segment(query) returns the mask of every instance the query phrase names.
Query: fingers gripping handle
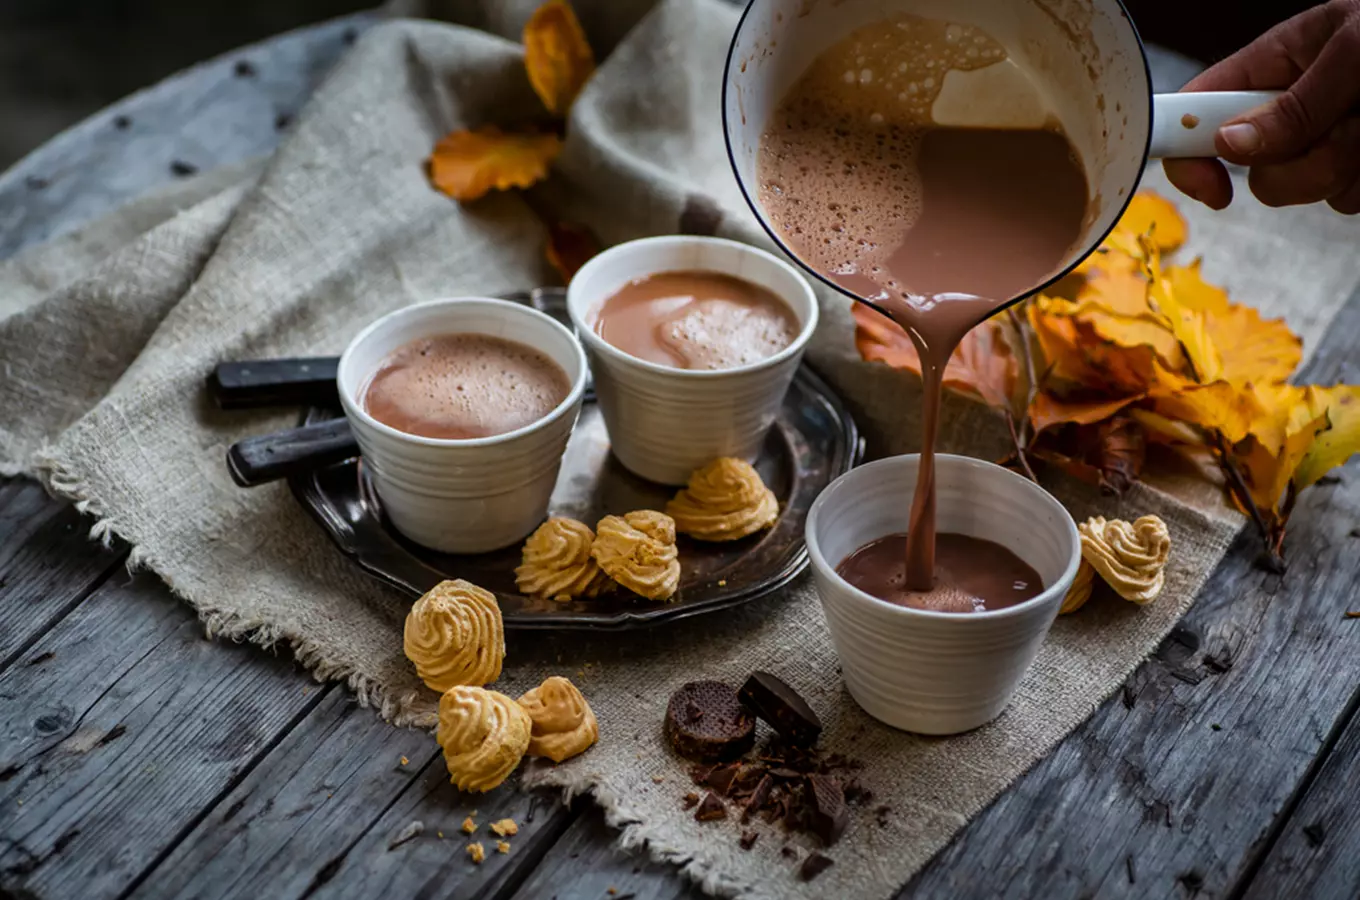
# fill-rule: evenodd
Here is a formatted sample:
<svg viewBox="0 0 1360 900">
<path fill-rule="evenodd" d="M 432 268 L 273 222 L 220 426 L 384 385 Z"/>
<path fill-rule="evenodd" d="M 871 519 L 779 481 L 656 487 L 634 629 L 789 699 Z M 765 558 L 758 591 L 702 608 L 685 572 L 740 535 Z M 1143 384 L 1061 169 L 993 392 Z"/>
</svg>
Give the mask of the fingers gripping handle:
<svg viewBox="0 0 1360 900">
<path fill-rule="evenodd" d="M 1239 92 L 1198 92 L 1159 94 L 1154 96 L 1152 137 L 1150 151 L 1151 158 L 1211 158 L 1219 156 L 1215 145 L 1215 135 L 1221 126 L 1272 100 L 1279 95 L 1279 91 L 1243 91 Z"/>
</svg>

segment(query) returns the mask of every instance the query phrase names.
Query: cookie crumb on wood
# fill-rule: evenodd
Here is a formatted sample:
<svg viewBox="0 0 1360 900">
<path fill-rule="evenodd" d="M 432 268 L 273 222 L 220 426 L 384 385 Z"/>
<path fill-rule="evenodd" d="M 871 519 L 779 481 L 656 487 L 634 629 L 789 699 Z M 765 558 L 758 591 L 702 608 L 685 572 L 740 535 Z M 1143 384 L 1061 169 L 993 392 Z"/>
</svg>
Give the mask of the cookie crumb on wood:
<svg viewBox="0 0 1360 900">
<path fill-rule="evenodd" d="M 480 864 L 485 858 L 485 850 L 483 846 L 480 842 L 474 842 L 466 846 L 466 851 L 474 864 Z"/>
</svg>

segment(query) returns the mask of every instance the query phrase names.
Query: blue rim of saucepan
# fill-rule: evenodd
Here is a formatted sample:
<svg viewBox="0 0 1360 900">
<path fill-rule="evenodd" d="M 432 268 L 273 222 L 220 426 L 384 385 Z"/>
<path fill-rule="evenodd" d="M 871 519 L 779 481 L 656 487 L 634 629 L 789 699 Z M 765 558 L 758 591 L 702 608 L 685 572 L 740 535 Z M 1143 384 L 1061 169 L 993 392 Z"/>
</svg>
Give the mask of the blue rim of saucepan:
<svg viewBox="0 0 1360 900">
<path fill-rule="evenodd" d="M 948 465 L 959 464 L 980 469 L 995 469 L 1021 482 L 1057 507 L 1067 522 L 1074 551 L 1062 575 L 1035 597 L 1009 607 L 961 616 L 957 613 L 924 610 L 893 604 L 869 594 L 844 580 L 823 554 L 813 532 L 826 498 L 836 491 L 838 484 L 866 470 L 902 464 L 902 460 L 914 457 L 919 458 L 919 454 L 902 454 L 873 461 L 857 467 L 833 480 L 819 495 L 809 509 L 805 523 L 804 540 L 812 566 L 842 584 L 859 600 L 905 618 L 922 618 L 946 621 L 970 621 L 1002 619 L 1018 615 L 1052 600 L 1052 594 L 1064 583 L 1070 585 L 1082 560 L 1080 549 L 1080 535 L 1070 514 L 1060 502 L 1041 486 L 1006 468 L 986 461 L 954 454 L 936 454 L 936 460 L 949 460 Z"/>
<path fill-rule="evenodd" d="M 803 261 L 766 222 L 759 206 L 738 174 L 727 114 L 729 89 L 737 39 L 756 0 L 750 0 L 745 5 L 733 34 L 725 61 L 721 98 L 721 112 L 725 145 L 730 167 L 739 189 L 760 225 L 783 254 L 819 282 L 856 302 L 862 303 L 887 317 L 887 313 L 874 303 L 863 299 L 832 281 Z M 1153 87 L 1151 71 L 1144 42 L 1123 0 L 1114 0 L 1132 32 L 1142 58 L 1147 90 L 1146 118 L 1148 125 L 1138 175 L 1120 205 L 1118 214 L 1112 218 L 1111 223 L 1092 245 L 1092 252 L 1101 245 L 1114 229 L 1136 193 L 1149 160 L 1153 128 Z M 1032 291 L 1008 301 L 994 311 L 993 315 L 1011 307 L 1025 299 L 1043 291 L 1071 273 L 1086 258 L 1081 256 Z"/>
<path fill-rule="evenodd" d="M 538 309 L 501 298 L 470 296 L 436 298 L 397 309 L 372 321 L 353 338 L 342 353 L 337 378 L 342 408 L 347 418 L 356 419 L 380 433 L 405 443 L 436 448 L 474 448 L 498 445 L 539 431 L 558 421 L 582 401 L 589 372 L 588 362 L 579 338 L 565 325 Z M 353 351 L 381 326 L 391 319 L 412 314 L 428 308 L 457 306 L 464 304 L 477 304 L 514 309 L 512 314 L 529 314 L 540 317 L 567 337 L 575 352 L 579 370 L 565 399 L 545 416 L 513 431 L 481 438 L 459 439 L 434 438 L 403 432 L 373 418 L 358 400 L 363 394 L 362 388 L 352 397 L 346 392 L 340 378 Z"/>
</svg>

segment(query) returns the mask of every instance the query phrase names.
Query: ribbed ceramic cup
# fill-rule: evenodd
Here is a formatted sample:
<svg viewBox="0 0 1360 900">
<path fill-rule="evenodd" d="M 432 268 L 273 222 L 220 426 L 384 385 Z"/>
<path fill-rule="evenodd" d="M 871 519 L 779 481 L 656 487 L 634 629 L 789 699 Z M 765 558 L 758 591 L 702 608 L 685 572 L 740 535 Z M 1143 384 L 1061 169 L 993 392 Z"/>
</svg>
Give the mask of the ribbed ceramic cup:
<svg viewBox="0 0 1360 900">
<path fill-rule="evenodd" d="M 864 544 L 890 534 L 907 532 L 919 461 L 915 454 L 883 459 L 852 470 L 829 485 L 812 505 L 806 524 L 806 537 L 818 590 L 848 690 L 868 713 L 893 727 L 928 735 L 950 735 L 979 727 L 1000 715 L 1035 657 L 1074 578 L 1081 559 L 1078 534 L 1070 514 L 1045 490 L 1005 468 L 970 458 L 941 454 L 936 456 L 938 530 L 987 539 L 1008 548 L 1037 571 L 1046 589 L 1037 597 L 1011 608 L 968 615 L 911 609 L 887 603 L 849 585 L 834 570 L 839 563 Z"/>
<path fill-rule="evenodd" d="M 810 285 L 793 266 L 764 251 L 736 242 L 709 237 L 667 236 L 636 240 L 615 246 L 592 258 L 572 279 L 568 291 L 568 311 L 590 358 L 596 393 L 616 457 L 627 469 L 651 481 L 674 485 L 684 484 L 693 470 L 723 455 L 755 460 L 818 322 L 818 306 Z M 634 280 L 666 271 L 708 271 L 737 277 L 771 290 L 787 304 L 801 326 L 797 338 L 780 353 L 754 364 L 725 370 L 686 370 L 638 359 L 605 342 L 595 331 L 599 311 L 605 300 Z"/>
<path fill-rule="evenodd" d="M 410 306 L 379 319 L 355 337 L 340 359 L 337 379 L 341 401 L 386 514 L 398 531 L 417 543 L 448 553 L 479 553 L 511 545 L 524 537 L 543 520 L 568 441 L 580 411 L 588 367 L 582 348 L 570 331 L 547 315 L 520 304 L 485 298 L 443 299 Z M 545 417 L 512 432 L 478 439 L 438 439 L 407 434 L 376 420 L 363 409 L 361 395 L 385 358 L 395 349 L 416 338 L 452 333 L 478 333 L 511 340 L 541 351 L 563 369 L 572 385 L 567 397 Z"/>
</svg>

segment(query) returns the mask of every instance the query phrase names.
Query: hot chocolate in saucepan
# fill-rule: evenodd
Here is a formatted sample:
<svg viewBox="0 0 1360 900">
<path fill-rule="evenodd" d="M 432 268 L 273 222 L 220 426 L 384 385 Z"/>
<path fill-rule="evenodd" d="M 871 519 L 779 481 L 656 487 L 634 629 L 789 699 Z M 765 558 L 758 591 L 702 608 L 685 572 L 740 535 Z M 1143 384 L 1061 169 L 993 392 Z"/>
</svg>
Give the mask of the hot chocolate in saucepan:
<svg viewBox="0 0 1360 900">
<path fill-rule="evenodd" d="M 871 301 L 907 331 L 921 358 L 924 389 L 922 457 L 907 537 L 902 587 L 890 587 L 883 573 L 861 580 L 863 588 L 894 602 L 933 609 L 960 605 L 940 595 L 978 589 L 958 583 L 958 567 L 937 564 L 937 550 L 971 541 L 978 565 L 1001 564 L 1004 548 L 960 535 L 935 534 L 934 451 L 945 363 L 967 331 L 1013 299 L 1033 290 L 1056 273 L 1081 236 L 1088 216 L 1089 189 L 1082 163 L 1056 121 L 1039 130 L 938 127 L 930 114 L 948 71 L 979 69 L 1005 60 L 1005 49 L 977 27 L 905 16 L 856 30 L 818 57 L 777 107 L 763 137 L 758 162 L 759 198 L 781 239 L 806 264 L 855 295 Z M 851 566 L 850 571 L 884 558 L 881 546 Z M 992 592 L 981 592 L 973 608 L 992 607 Z"/>
<path fill-rule="evenodd" d="M 406 343 L 388 355 L 362 392 L 362 406 L 375 419 L 407 434 L 440 439 L 474 439 L 509 433 L 544 418 L 560 405 L 570 393 L 571 385 L 565 371 L 546 355 L 526 345 L 485 334 L 459 333 L 420 338 Z"/>
<path fill-rule="evenodd" d="M 597 313 L 595 331 L 608 343 L 639 359 L 683 369 L 710 370 L 737 368 L 772 357 L 790 345 L 799 335 L 799 323 L 787 305 L 772 291 L 737 277 L 708 271 L 676 271 L 659 273 L 631 282 L 608 298 Z"/>
</svg>

